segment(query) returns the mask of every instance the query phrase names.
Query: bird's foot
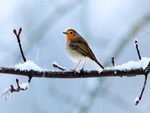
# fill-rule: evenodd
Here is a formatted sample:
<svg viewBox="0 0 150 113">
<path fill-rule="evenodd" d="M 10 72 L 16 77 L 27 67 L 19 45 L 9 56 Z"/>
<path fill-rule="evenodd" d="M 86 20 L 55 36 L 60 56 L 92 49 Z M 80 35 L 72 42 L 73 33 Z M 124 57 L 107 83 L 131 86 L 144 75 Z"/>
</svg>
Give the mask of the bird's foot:
<svg viewBox="0 0 150 113">
<path fill-rule="evenodd" d="M 80 71 L 80 73 L 83 72 L 84 72 L 84 71 L 83 67 Z"/>
</svg>

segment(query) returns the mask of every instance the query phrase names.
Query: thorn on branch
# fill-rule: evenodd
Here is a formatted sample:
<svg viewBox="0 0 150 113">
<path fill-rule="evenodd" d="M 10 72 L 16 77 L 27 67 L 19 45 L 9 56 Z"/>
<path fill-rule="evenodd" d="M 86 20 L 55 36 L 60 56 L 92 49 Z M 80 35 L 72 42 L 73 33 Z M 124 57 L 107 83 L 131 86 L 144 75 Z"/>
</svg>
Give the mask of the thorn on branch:
<svg viewBox="0 0 150 113">
<path fill-rule="evenodd" d="M 114 57 L 113 56 L 111 60 L 113 60 L 111 62 L 114 67 L 115 65 Z"/>
<path fill-rule="evenodd" d="M 20 35 L 22 31 L 22 29 L 21 27 L 18 31 L 18 33 L 17 33 L 15 28 L 13 31 L 13 32 L 15 35 L 17 39 L 19 46 L 20 51 L 24 62 L 26 62 L 26 59 L 24 55 L 20 41 Z"/>
<path fill-rule="evenodd" d="M 138 54 L 139 59 L 141 60 L 141 57 L 140 52 L 138 46 L 138 40 L 136 38 L 135 42 L 135 46 Z"/>
</svg>

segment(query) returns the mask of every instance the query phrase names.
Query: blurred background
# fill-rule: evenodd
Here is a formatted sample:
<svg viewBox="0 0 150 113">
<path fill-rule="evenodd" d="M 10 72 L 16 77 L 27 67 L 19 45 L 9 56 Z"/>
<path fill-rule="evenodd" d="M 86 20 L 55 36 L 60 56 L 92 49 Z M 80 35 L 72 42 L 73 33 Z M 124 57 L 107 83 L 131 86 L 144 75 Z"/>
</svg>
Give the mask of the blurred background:
<svg viewBox="0 0 150 113">
<path fill-rule="evenodd" d="M 16 38 L 13 33 L 13 29 L 18 29 L 22 26 L 21 40 L 22 46 L 27 60 L 31 60 L 39 66 L 51 70 L 57 70 L 51 65 L 54 61 L 63 67 L 65 67 L 69 70 L 74 68 L 77 65 L 69 59 L 66 53 L 65 47 L 66 37 L 62 32 L 70 28 L 74 29 L 86 39 L 100 63 L 107 67 L 111 67 L 111 58 L 115 56 L 115 64 L 120 65 L 129 61 L 138 61 L 138 58 L 134 44 L 134 40 L 138 38 L 140 51 L 142 57 L 150 57 L 149 49 L 150 33 L 150 0 L 71 0 L 13 0 L 0 0 L 0 66 L 13 66 L 19 63 L 23 63 Z M 135 77 L 119 77 L 97 78 L 63 79 L 54 78 L 50 79 L 42 78 L 33 78 L 27 91 L 10 94 L 10 100 L 7 101 L 3 98 L 0 99 L 1 113 L 61 113 L 119 113 L 149 113 L 150 109 L 150 82 L 148 81 L 142 100 L 138 106 L 133 105 L 135 97 L 139 95 L 143 86 L 144 76 L 137 76 Z M 15 79 L 18 78 L 22 84 L 22 82 L 26 82 L 28 78 L 19 76 L 2 74 L 0 76 L 0 90 L 2 93 L 4 89 L 12 84 L 15 85 Z M 85 70 L 94 70 L 99 68 L 97 64 L 89 61 L 85 66 Z M 78 69 L 82 68 L 81 64 Z"/>
</svg>

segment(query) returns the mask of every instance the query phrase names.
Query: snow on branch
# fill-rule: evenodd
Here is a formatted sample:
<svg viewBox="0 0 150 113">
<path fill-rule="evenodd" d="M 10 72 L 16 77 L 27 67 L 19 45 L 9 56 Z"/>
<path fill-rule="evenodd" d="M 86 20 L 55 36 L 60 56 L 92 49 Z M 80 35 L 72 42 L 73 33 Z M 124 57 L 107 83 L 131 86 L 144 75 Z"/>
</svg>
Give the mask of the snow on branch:
<svg viewBox="0 0 150 113">
<path fill-rule="evenodd" d="M 14 67 L 0 67 L 0 73 L 11 74 L 26 76 L 38 77 L 45 78 L 81 78 L 98 77 L 124 77 L 122 76 L 132 77 L 138 75 L 144 75 L 149 72 L 149 63 L 150 59 L 148 58 L 142 58 L 142 60 L 135 62 L 136 61 L 131 61 L 125 64 L 119 66 L 111 67 L 106 67 L 105 69 L 101 70 L 94 70 L 88 71 L 90 70 L 78 71 L 66 71 L 68 70 L 60 71 L 56 71 L 52 70 L 44 69 L 38 66 L 32 61 L 27 61 L 21 64 L 22 63 L 20 63 Z"/>
<path fill-rule="evenodd" d="M 135 48 L 136 48 L 139 59 L 139 61 L 130 61 L 127 63 L 117 66 L 115 65 L 115 61 L 113 56 L 112 59 L 112 63 L 113 67 L 105 67 L 105 69 L 101 70 L 102 69 L 96 70 L 87 70 L 75 71 L 67 70 L 66 68 L 62 67 L 55 62 L 53 63 L 53 67 L 59 69 L 59 71 L 50 70 L 48 69 L 44 69 L 35 64 L 33 61 L 27 60 L 26 59 L 24 55 L 22 47 L 20 41 L 20 35 L 22 31 L 22 28 L 20 28 L 17 33 L 15 29 L 13 31 L 17 39 L 17 41 L 19 45 L 19 47 L 24 63 L 15 65 L 14 67 L 5 67 L 1 66 L 0 69 L 0 73 L 23 76 L 27 76 L 29 78 L 27 82 L 22 84 L 19 84 L 19 80 L 17 78 L 16 80 L 17 88 L 16 88 L 12 85 L 3 92 L 2 96 L 5 95 L 5 99 L 9 99 L 9 92 L 14 93 L 12 92 L 17 92 L 27 90 L 30 82 L 33 77 L 48 78 L 71 78 L 69 79 L 76 78 L 82 78 L 101 77 L 124 77 L 122 76 L 133 77 L 139 75 L 144 75 L 145 77 L 144 83 L 140 96 L 135 98 L 135 105 L 137 105 L 142 98 L 143 93 L 146 85 L 148 75 L 150 71 L 150 58 L 142 57 L 141 57 L 138 45 L 138 40 L 135 40 Z"/>
<path fill-rule="evenodd" d="M 82 78 L 101 77 L 124 77 L 122 76 L 133 77 L 139 75 L 145 75 L 145 79 L 143 87 L 141 93 L 139 97 L 136 98 L 139 98 L 135 100 L 135 105 L 137 105 L 141 99 L 146 85 L 147 77 L 147 76 L 150 71 L 150 59 L 148 58 L 143 58 L 139 61 L 135 62 L 136 61 L 131 61 L 125 64 L 118 66 L 112 67 L 108 67 L 102 70 L 95 70 L 87 71 L 89 70 L 74 72 L 76 71 L 66 71 L 68 70 L 60 71 L 55 71 L 41 68 L 31 61 L 27 61 L 22 64 L 15 65 L 15 67 L 0 67 L 0 73 L 11 74 L 17 75 L 21 75 L 29 77 L 29 79 L 27 84 L 29 84 L 32 77 L 51 78 Z M 23 88 L 22 89 L 20 85 L 19 87 L 18 79 L 16 79 L 17 87 L 19 88 L 15 89 L 12 84 L 11 87 L 7 91 L 3 93 L 3 95 L 5 94 L 6 95 L 5 98 L 9 98 L 8 94 L 10 93 L 8 92 L 18 92 L 23 90 L 27 90 L 27 85 Z M 61 66 L 56 66 L 57 68 L 61 70 L 59 67 Z M 57 65 L 57 63 L 54 64 Z"/>
</svg>

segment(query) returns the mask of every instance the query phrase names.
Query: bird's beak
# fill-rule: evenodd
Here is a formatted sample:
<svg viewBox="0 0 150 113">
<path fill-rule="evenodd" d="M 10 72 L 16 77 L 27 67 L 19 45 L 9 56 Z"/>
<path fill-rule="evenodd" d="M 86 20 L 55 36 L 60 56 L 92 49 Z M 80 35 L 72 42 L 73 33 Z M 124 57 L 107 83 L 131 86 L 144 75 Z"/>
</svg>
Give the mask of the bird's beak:
<svg viewBox="0 0 150 113">
<path fill-rule="evenodd" d="M 63 32 L 63 34 L 67 34 L 67 32 Z"/>
</svg>

